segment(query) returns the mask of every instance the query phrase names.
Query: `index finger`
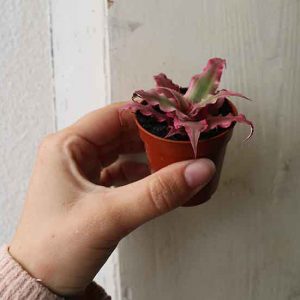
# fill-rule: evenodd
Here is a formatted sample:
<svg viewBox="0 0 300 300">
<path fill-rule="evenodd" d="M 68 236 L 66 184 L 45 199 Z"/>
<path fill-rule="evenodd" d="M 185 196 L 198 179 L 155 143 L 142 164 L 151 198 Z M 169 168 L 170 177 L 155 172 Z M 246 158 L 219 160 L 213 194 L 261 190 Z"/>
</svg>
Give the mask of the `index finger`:
<svg viewBox="0 0 300 300">
<path fill-rule="evenodd" d="M 126 112 L 120 114 L 119 110 L 126 102 L 122 102 L 120 103 L 115 103 L 99 109 L 92 112 L 83 117 L 78 121 L 74 124 L 71 127 L 74 132 L 87 140 L 97 146 L 102 146 L 119 141 L 128 139 L 130 141 L 139 139 L 138 134 L 138 130 L 132 113 Z"/>
</svg>

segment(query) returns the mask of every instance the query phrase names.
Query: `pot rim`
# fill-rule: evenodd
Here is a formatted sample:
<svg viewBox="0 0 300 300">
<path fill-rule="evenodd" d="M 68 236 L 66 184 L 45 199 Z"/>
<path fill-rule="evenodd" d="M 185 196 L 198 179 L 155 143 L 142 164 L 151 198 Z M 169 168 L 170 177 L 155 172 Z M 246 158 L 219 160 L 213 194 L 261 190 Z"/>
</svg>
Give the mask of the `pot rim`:
<svg viewBox="0 0 300 300">
<path fill-rule="evenodd" d="M 151 133 L 141 126 L 141 125 L 138 121 L 135 114 L 134 113 L 135 122 L 140 130 L 151 136 L 156 139 L 159 140 L 173 144 L 189 144 L 192 142 L 188 141 L 181 141 L 166 139 L 167 138 L 162 138 Z M 233 126 L 228 128 L 223 132 L 213 137 L 209 138 L 205 140 L 200 140 L 199 139 L 198 144 L 204 143 L 210 140 L 214 140 L 219 138 L 227 134 L 228 134 L 228 132 L 232 131 L 235 125 L 235 123 Z M 235 115 L 239 114 L 238 113 L 236 106 L 228 99 L 227 99 L 233 111 L 233 114 Z"/>
</svg>

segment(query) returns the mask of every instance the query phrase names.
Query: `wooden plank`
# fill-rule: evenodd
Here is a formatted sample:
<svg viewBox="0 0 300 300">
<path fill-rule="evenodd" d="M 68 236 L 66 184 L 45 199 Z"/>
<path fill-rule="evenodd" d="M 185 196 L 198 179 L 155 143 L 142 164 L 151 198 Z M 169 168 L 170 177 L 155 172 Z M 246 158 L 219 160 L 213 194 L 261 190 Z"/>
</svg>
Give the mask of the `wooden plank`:
<svg viewBox="0 0 300 300">
<path fill-rule="evenodd" d="M 52 0 L 52 12 L 54 64 L 55 72 L 55 86 L 57 101 L 57 116 L 58 128 L 64 127 L 85 114 L 85 113 L 110 103 L 109 95 L 110 91 L 109 86 L 109 61 L 107 58 L 107 36 L 105 10 L 106 1 L 102 0 L 76 1 L 70 0 L 62 1 L 56 0 Z"/>
<path fill-rule="evenodd" d="M 34 162 L 37 148 L 43 136 L 54 131 L 54 116 L 51 61 L 50 54 L 50 38 L 48 18 L 49 14 L 48 2 L 39 0 L 25 1 L 13 0 L 9 1 L 0 1 L 1 6 L 0 29 L 0 110 L 1 114 L 0 121 L 0 174 L 1 178 L 0 189 L 0 245 L 10 242 L 19 220 Z"/>
<path fill-rule="evenodd" d="M 58 129 L 62 128 L 72 123 L 87 112 L 110 103 L 110 82 L 108 48 L 108 35 L 106 23 L 106 1 L 102 0 L 90 0 L 86 1 L 74 0 L 52 0 L 52 26 L 53 38 L 54 72 L 56 99 L 56 105 L 57 125 Z M 120 299 L 119 265 L 118 250 L 116 250 L 102 269 L 96 279 L 115 300 Z"/>
<path fill-rule="evenodd" d="M 118 0 L 110 7 L 111 70 L 112 95 L 114 99 L 128 99 L 134 89 L 153 86 L 152 75 L 164 71 L 177 82 L 187 84 L 191 74 L 196 73 L 209 57 L 218 56 L 227 58 L 228 68 L 224 77 L 223 86 L 243 93 L 256 100 L 251 104 L 242 101 L 236 102 L 240 110 L 246 113 L 256 126 L 256 136 L 248 143 L 240 143 L 248 130 L 239 125 L 228 150 L 220 190 L 210 202 L 200 207 L 180 209 L 139 229 L 121 244 L 120 252 L 123 299 L 137 300 L 160 299 L 169 300 L 194 299 L 235 300 L 246 299 L 265 300 L 300 299 L 300 237 L 299 233 L 300 207 L 299 195 L 300 157 L 300 107 L 299 103 L 300 87 L 300 1 L 270 0 L 266 1 L 252 0 L 211 0 L 193 1 L 168 0 L 162 1 Z"/>
</svg>

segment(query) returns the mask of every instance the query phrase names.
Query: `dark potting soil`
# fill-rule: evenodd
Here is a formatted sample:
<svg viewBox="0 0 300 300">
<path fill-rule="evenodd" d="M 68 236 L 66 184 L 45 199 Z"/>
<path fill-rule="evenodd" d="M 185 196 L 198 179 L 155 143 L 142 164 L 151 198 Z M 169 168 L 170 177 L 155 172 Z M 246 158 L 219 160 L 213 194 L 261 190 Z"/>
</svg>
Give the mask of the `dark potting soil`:
<svg viewBox="0 0 300 300">
<path fill-rule="evenodd" d="M 154 118 L 150 116 L 145 116 L 138 111 L 137 110 L 136 115 L 137 119 L 139 123 L 144 129 L 153 134 L 159 137 L 164 138 L 167 134 L 169 130 L 168 127 L 167 122 L 160 122 L 160 123 Z M 227 130 L 228 129 L 220 128 L 216 128 L 212 130 L 209 130 L 211 131 L 201 133 L 199 140 L 203 140 L 208 139 L 217 135 Z M 228 114 L 232 112 L 229 104 L 226 100 L 223 105 L 220 109 L 220 113 L 222 116 L 226 116 Z M 187 135 L 185 134 L 177 134 L 167 138 L 171 140 L 184 141 L 188 141 L 189 139 Z"/>
</svg>

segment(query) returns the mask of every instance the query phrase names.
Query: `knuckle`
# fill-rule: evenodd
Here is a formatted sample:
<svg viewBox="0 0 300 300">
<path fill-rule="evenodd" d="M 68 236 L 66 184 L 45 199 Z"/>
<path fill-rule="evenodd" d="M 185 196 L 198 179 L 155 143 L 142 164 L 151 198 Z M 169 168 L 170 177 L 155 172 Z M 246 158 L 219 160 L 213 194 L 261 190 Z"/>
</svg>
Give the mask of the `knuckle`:
<svg viewBox="0 0 300 300">
<path fill-rule="evenodd" d="M 56 138 L 56 134 L 48 134 L 48 135 L 44 137 L 41 143 L 40 143 L 38 151 L 40 155 L 42 155 L 47 154 L 50 150 L 51 148 L 52 150 L 55 144 Z"/>
<path fill-rule="evenodd" d="M 66 132 L 57 132 L 59 133 L 50 134 L 45 137 L 44 138 L 41 143 L 39 147 L 38 152 L 40 156 L 47 156 L 50 154 L 63 152 L 67 149 L 70 148 L 72 144 L 76 143 L 78 137 L 74 134 Z"/>
<path fill-rule="evenodd" d="M 150 182 L 149 187 L 148 194 L 149 192 L 149 199 L 152 204 L 157 211 L 161 213 L 164 213 L 169 211 L 176 206 L 176 202 L 175 187 L 171 182 L 166 182 L 162 176 L 158 175 L 154 180 Z"/>
</svg>

